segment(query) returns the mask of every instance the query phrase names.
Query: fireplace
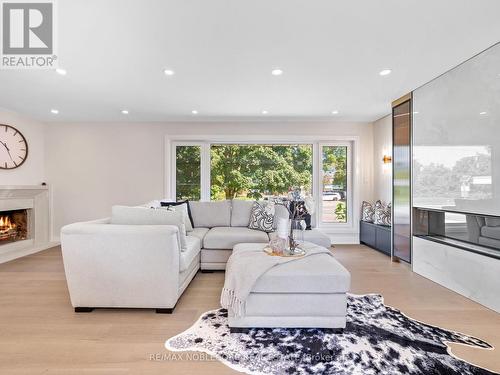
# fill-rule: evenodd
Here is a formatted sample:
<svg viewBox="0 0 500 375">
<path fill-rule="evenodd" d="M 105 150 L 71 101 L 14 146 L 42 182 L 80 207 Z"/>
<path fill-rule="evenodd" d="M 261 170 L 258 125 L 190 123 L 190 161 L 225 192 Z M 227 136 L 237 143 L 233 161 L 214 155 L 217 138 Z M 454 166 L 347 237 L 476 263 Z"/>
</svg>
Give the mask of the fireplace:
<svg viewBox="0 0 500 375">
<path fill-rule="evenodd" d="M 50 241 L 50 229 L 49 188 L 45 185 L 30 185 L 16 186 L 10 185 L 0 186 L 0 263 L 5 262 L 46 249 L 57 244 Z"/>
<path fill-rule="evenodd" d="M 18 210 L 0 211 L 0 246 L 4 244 L 29 239 L 28 209 L 19 209 Z"/>
</svg>

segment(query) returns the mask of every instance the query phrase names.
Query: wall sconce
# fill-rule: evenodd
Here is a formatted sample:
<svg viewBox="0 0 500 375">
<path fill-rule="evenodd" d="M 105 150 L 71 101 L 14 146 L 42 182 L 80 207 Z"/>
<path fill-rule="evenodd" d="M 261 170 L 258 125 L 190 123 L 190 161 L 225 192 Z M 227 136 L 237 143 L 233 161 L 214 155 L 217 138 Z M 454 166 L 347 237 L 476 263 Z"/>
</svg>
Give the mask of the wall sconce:
<svg viewBox="0 0 500 375">
<path fill-rule="evenodd" d="M 392 157 L 388 155 L 384 155 L 382 160 L 384 164 L 387 164 L 392 162 Z"/>
</svg>

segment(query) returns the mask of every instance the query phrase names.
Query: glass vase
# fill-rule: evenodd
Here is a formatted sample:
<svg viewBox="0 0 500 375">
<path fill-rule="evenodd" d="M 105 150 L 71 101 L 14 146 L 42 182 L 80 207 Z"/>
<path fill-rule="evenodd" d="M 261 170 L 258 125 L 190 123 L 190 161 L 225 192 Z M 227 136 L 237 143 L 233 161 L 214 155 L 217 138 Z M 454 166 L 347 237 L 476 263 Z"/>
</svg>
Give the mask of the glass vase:
<svg viewBox="0 0 500 375">
<path fill-rule="evenodd" d="M 304 243 L 304 236 L 305 224 L 304 220 L 291 219 L 290 222 L 289 245 L 290 254 L 294 254 L 299 246 Z"/>
</svg>

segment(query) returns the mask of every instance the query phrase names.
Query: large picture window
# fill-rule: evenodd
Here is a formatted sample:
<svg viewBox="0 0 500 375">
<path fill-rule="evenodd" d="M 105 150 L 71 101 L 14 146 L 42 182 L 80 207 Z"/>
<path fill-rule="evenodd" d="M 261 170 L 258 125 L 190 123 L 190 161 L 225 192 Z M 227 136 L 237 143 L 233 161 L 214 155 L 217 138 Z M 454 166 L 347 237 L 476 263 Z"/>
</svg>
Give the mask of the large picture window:
<svg viewBox="0 0 500 375">
<path fill-rule="evenodd" d="M 212 144 L 210 150 L 211 167 L 210 172 L 211 181 L 210 190 L 211 199 L 215 200 L 239 198 L 244 199 L 260 199 L 271 196 L 280 196 L 287 195 L 293 188 L 300 188 L 304 194 L 312 194 L 312 179 L 313 149 L 312 145 L 269 145 L 259 144 L 255 145 L 239 144 Z"/>
<path fill-rule="evenodd" d="M 299 188 L 303 195 L 313 195 L 316 201 L 316 211 L 313 222 L 323 227 L 354 225 L 352 201 L 352 178 L 351 174 L 352 157 L 351 142 L 324 143 L 320 142 L 302 143 L 243 143 L 221 142 L 192 142 L 174 141 L 172 149 L 172 168 L 175 172 L 171 187 L 176 199 L 205 200 L 246 199 L 263 199 L 273 196 L 286 196 L 291 190 Z"/>
</svg>

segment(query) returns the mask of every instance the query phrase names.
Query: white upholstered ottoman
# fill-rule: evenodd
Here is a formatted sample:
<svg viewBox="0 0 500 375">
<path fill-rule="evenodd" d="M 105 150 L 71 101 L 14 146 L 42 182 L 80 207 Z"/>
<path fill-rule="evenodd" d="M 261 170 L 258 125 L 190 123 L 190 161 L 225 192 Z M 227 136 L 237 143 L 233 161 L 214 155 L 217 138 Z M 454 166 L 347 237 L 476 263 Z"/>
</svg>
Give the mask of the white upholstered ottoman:
<svg viewBox="0 0 500 375">
<path fill-rule="evenodd" d="M 342 330 L 346 326 L 347 298 L 346 294 L 350 288 L 350 272 L 332 257 L 326 254 L 319 254 L 275 266 L 258 279 L 246 301 L 246 306 L 243 316 L 237 317 L 229 312 L 229 325 L 232 332 L 241 332 L 253 328 L 325 328 Z M 243 243 L 235 246 L 233 252 L 262 250 L 266 245 L 261 243 Z M 308 242 L 307 246 L 317 246 Z"/>
</svg>

